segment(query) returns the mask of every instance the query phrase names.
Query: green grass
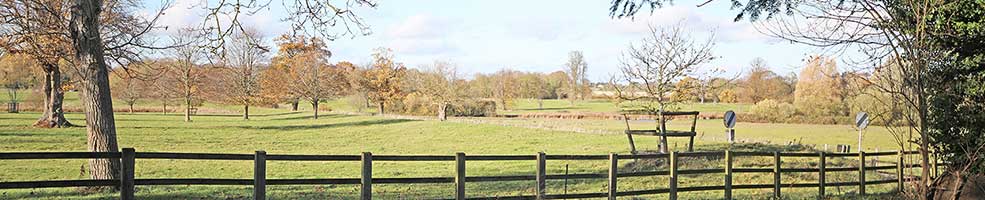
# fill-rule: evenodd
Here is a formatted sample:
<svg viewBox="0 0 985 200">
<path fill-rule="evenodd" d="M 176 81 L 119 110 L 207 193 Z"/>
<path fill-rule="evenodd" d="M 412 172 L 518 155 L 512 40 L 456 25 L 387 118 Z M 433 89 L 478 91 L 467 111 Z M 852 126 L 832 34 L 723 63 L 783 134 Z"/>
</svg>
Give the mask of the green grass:
<svg viewBox="0 0 985 200">
<path fill-rule="evenodd" d="M 316 120 L 310 118 L 310 108 L 303 104 L 302 112 L 289 112 L 284 109 L 253 108 L 251 120 L 243 120 L 238 112 L 240 107 L 207 104 L 206 109 L 227 110 L 230 114 L 205 114 L 193 117 L 194 122 L 183 122 L 180 114 L 138 113 L 134 114 L 116 113 L 120 147 L 132 147 L 141 152 L 182 152 L 249 153 L 262 149 L 271 154 L 357 154 L 368 151 L 377 154 L 428 154 L 451 155 L 458 151 L 473 154 L 520 154 L 531 155 L 541 151 L 551 154 L 606 154 L 610 152 L 625 154 L 629 151 L 625 136 L 617 133 L 626 126 L 619 120 L 537 120 L 531 119 L 473 118 L 455 119 L 448 122 L 400 119 L 358 115 L 327 114 Z M 740 139 L 750 141 L 735 147 L 748 150 L 808 150 L 810 145 L 831 144 L 854 144 L 856 134 L 850 127 L 830 125 L 766 124 L 740 123 L 736 133 Z M 53 151 L 85 151 L 85 128 L 41 129 L 29 127 L 39 113 L 1 113 L 0 121 L 0 152 Z M 139 178 L 252 178 L 252 162 L 244 161 L 137 160 L 135 175 Z M 80 174 L 86 160 L 9 160 L 0 162 L 0 181 L 83 179 L 88 176 Z M 359 175 L 358 162 L 300 162 L 270 161 L 267 178 L 353 178 Z M 141 199 L 250 199 L 250 187 L 228 186 L 138 186 L 137 196 Z M 374 166 L 374 177 L 449 177 L 454 175 L 453 162 L 376 162 Z M 353 199 L 359 194 L 356 185 L 321 185 L 317 186 L 270 186 L 268 197 L 279 199 L 317 198 L 322 199 Z M 374 194 L 383 199 L 449 198 L 453 192 L 451 184 L 384 185 L 374 185 Z M 0 190 L 0 199 L 114 199 L 115 193 L 87 193 L 72 189 L 19 189 L 15 190 Z M 497 175 L 529 175 L 534 173 L 534 163 L 528 161 L 468 162 L 468 176 Z M 487 183 L 468 183 L 467 190 L 470 196 L 495 196 L 529 194 L 533 191 L 533 183 L 528 181 Z M 725 150 L 718 120 L 703 120 L 698 122 L 697 150 Z M 607 161 L 548 161 L 548 174 L 563 174 L 566 166 L 570 168 L 570 173 L 606 173 Z M 667 188 L 667 176 L 620 179 L 620 190 Z M 605 180 L 600 179 L 570 180 L 568 192 L 605 192 Z M 887 132 L 874 127 L 867 135 L 866 144 L 884 150 L 896 148 Z M 721 174 L 682 176 L 680 187 L 721 184 Z M 721 168 L 723 161 L 719 158 L 684 159 L 682 169 Z M 661 161 L 621 161 L 622 171 L 665 169 Z M 771 184 L 772 174 L 739 174 L 735 179 L 737 184 Z M 771 167 L 771 158 L 739 158 L 735 167 Z M 760 199 L 770 195 L 770 189 L 736 191 L 735 196 L 742 199 Z M 784 189 L 784 194 L 791 199 L 813 198 L 816 189 Z M 716 199 L 721 197 L 720 191 L 682 193 L 682 197 L 690 199 Z M 784 176 L 784 183 L 816 182 L 814 173 Z M 643 150 L 655 150 L 656 138 L 640 137 L 637 144 Z M 829 182 L 854 180 L 854 173 L 829 173 Z M 784 159 L 784 166 L 813 166 L 811 159 Z M 562 193 L 563 181 L 548 182 L 549 194 Z M 851 194 L 856 187 L 828 188 L 829 194 Z M 870 193 L 892 192 L 892 184 L 869 187 Z M 70 113 L 66 116 L 76 124 L 84 124 L 81 113 Z M 833 159 L 831 165 L 849 166 L 856 161 Z M 632 122 L 634 127 L 654 126 L 652 121 Z M 685 140 L 672 139 L 672 145 L 682 150 Z M 673 121 L 671 126 L 678 129 L 685 122 Z M 795 140 L 805 145 L 784 145 Z M 882 178 L 870 172 L 870 180 Z M 666 198 L 665 194 L 642 198 Z"/>
</svg>

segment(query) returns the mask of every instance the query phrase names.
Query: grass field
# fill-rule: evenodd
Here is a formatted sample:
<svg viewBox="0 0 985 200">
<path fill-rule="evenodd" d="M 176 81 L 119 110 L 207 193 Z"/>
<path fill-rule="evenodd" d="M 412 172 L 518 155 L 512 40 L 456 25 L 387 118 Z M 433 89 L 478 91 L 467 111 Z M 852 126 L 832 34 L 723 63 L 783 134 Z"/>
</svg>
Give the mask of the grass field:
<svg viewBox="0 0 985 200">
<path fill-rule="evenodd" d="M 376 154 L 432 154 L 451 155 L 458 151 L 473 154 L 534 154 L 541 151 L 551 154 L 606 154 L 610 152 L 625 154 L 629 151 L 625 136 L 619 133 L 625 126 L 621 120 L 570 120 L 483 118 L 457 118 L 447 122 L 361 115 L 327 114 L 316 120 L 307 111 L 297 112 L 263 108 L 250 109 L 254 115 L 247 122 L 236 112 L 239 107 L 208 105 L 208 109 L 227 110 L 229 114 L 204 114 L 194 117 L 194 122 L 182 122 L 182 116 L 153 113 L 116 113 L 120 147 L 132 147 L 142 152 L 184 152 L 251 153 L 257 150 L 265 150 L 270 154 L 356 154 L 367 151 Z M 741 123 L 737 127 L 737 138 L 748 141 L 736 147 L 747 150 L 787 150 L 808 151 L 811 145 L 855 144 L 856 133 L 850 127 L 831 125 L 766 124 Z M 85 151 L 85 128 L 41 129 L 29 127 L 39 113 L 1 113 L 0 122 L 0 152 L 46 151 Z M 135 175 L 139 178 L 252 178 L 252 161 L 137 160 Z M 88 176 L 80 173 L 86 160 L 16 160 L 0 162 L 0 181 L 80 179 Z M 358 162 L 298 162 L 270 161 L 267 178 L 353 178 L 359 175 Z M 143 199 L 250 199 L 250 187 L 222 186 L 138 186 L 137 197 Z M 415 177 L 454 176 L 453 162 L 379 162 L 374 165 L 374 177 Z M 358 185 L 324 185 L 320 186 L 268 186 L 268 197 L 278 199 L 316 198 L 321 199 L 352 199 L 358 195 Z M 413 185 L 374 185 L 375 196 L 385 199 L 449 198 L 453 192 L 452 184 L 417 184 Z M 0 199 L 115 199 L 115 193 L 86 193 L 73 189 L 23 189 L 0 191 Z M 509 162 L 468 162 L 468 176 L 534 174 L 534 162 L 513 161 Z M 490 183 L 470 183 L 467 187 L 470 196 L 492 196 L 533 194 L 534 182 L 515 181 Z M 703 120 L 698 123 L 700 135 L 696 140 L 697 150 L 724 150 L 725 145 L 719 120 Z M 605 173 L 607 161 L 548 161 L 548 174 L 563 174 L 566 166 L 570 167 L 570 173 Z M 667 176 L 620 179 L 620 190 L 667 188 Z M 883 150 L 895 149 L 891 135 L 875 126 L 867 133 L 866 144 Z M 589 180 L 573 180 L 568 183 L 569 192 L 605 192 L 605 179 Z M 721 174 L 683 176 L 680 187 L 721 184 Z M 684 160 L 682 169 L 720 168 L 723 163 L 720 158 Z M 662 162 L 642 160 L 638 162 L 622 161 L 622 171 L 663 169 Z M 771 183 L 772 174 L 740 174 L 735 179 L 737 184 L 756 184 Z M 737 199 L 760 199 L 768 197 L 771 190 L 737 190 Z M 769 158 L 738 159 L 736 167 L 771 167 Z M 784 189 L 789 199 L 815 198 L 816 189 Z M 688 199 L 720 199 L 721 191 L 682 193 Z M 810 182 L 817 179 L 814 174 L 784 176 L 784 183 Z M 833 198 L 852 198 L 855 187 L 828 188 L 829 194 L 850 194 Z M 655 150 L 656 138 L 638 138 L 638 146 L 644 150 Z M 829 181 L 852 181 L 854 176 L 849 172 L 829 175 Z M 811 160 L 785 160 L 784 166 L 813 166 Z M 892 192 L 892 184 L 869 187 L 870 193 Z M 562 193 L 562 181 L 549 181 L 549 193 Z M 84 124 L 81 113 L 71 113 L 66 116 L 75 124 Z M 653 121 L 633 121 L 633 127 L 653 126 Z M 851 166 L 852 160 L 832 160 L 832 165 Z M 684 140 L 675 138 L 670 146 L 683 149 Z M 677 128 L 684 126 L 684 121 L 673 121 L 670 126 Z M 884 178 L 871 173 L 869 180 Z M 804 145 L 788 146 L 793 141 Z M 642 198 L 667 198 L 660 195 Z"/>
<path fill-rule="evenodd" d="M 612 101 L 604 99 L 580 100 L 572 102 L 568 100 L 558 100 L 554 99 L 541 101 L 532 99 L 517 99 L 509 110 L 500 110 L 500 114 L 519 114 L 541 112 L 594 112 L 617 113 L 625 109 L 631 109 L 638 108 L 631 102 L 625 103 L 618 105 Z M 732 110 L 736 112 L 746 112 L 751 108 L 752 104 L 729 103 L 681 103 L 676 105 L 672 108 L 677 110 L 698 111 L 712 113 L 724 113 L 725 111 Z"/>
</svg>

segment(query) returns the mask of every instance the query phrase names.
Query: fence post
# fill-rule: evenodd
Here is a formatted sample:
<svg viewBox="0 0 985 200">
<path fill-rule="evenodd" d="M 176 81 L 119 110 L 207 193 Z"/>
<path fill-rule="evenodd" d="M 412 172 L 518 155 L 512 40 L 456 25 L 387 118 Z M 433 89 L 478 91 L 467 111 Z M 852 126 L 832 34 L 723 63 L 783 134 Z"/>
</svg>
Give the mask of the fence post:
<svg viewBox="0 0 985 200">
<path fill-rule="evenodd" d="M 864 196 L 866 194 L 865 189 L 865 152 L 863 151 L 859 151 L 859 194 Z"/>
<path fill-rule="evenodd" d="M 781 196 L 781 161 L 780 152 L 778 151 L 774 151 L 774 162 L 775 160 L 774 167 L 774 195 L 778 200 Z"/>
<path fill-rule="evenodd" d="M 609 158 L 610 162 L 608 178 L 609 183 L 608 192 L 608 200 L 615 200 L 617 197 L 617 190 L 618 162 L 618 158 L 616 153 L 610 153 Z"/>
<path fill-rule="evenodd" d="M 543 152 L 538 152 L 537 156 L 536 175 L 536 199 L 546 199 L 546 154 Z"/>
<path fill-rule="evenodd" d="M 678 159 L 677 152 L 675 151 L 671 151 L 669 155 L 670 178 L 669 189 L 669 198 L 672 200 L 676 200 L 678 197 L 677 193 L 678 173 Z"/>
<path fill-rule="evenodd" d="M 266 199 L 265 196 L 266 176 L 265 171 L 266 164 L 265 160 L 266 154 L 264 150 L 260 150 L 255 152 L 254 178 L 254 190 L 253 195 L 255 200 L 261 200 Z"/>
<path fill-rule="evenodd" d="M 124 200 L 131 200 L 135 199 L 134 193 L 135 191 L 134 179 L 135 179 L 134 169 L 135 165 L 135 150 L 132 148 L 122 148 L 121 165 L 121 169 L 120 173 L 121 181 L 120 185 L 121 199 Z"/>
<path fill-rule="evenodd" d="M 372 199 L 372 152 L 363 152 L 361 156 L 362 169 L 361 172 L 361 180 L 360 199 L 364 200 L 368 200 Z"/>
<path fill-rule="evenodd" d="M 819 192 L 818 197 L 818 199 L 824 199 L 825 193 L 825 187 L 826 181 L 825 177 L 826 159 L 826 152 L 822 151 L 819 154 L 819 158 L 820 162 L 818 163 L 819 165 L 819 177 L 818 181 L 819 185 L 818 192 Z"/>
<path fill-rule="evenodd" d="M 904 155 L 902 150 L 898 151 L 897 169 L 897 173 L 898 183 L 897 188 L 900 193 L 902 193 L 904 188 Z"/>
<path fill-rule="evenodd" d="M 724 198 L 727 200 L 731 200 L 732 198 L 732 180 L 733 174 L 732 170 L 733 166 L 733 156 L 731 151 L 729 150 L 725 150 L 724 155 L 725 153 L 725 163 L 726 161 L 725 170 L 725 175 L 724 194 Z"/>
<path fill-rule="evenodd" d="M 456 187 L 456 200 L 464 200 L 466 196 L 465 194 L 466 174 L 466 157 L 464 152 L 458 152 L 456 155 L 456 175 L 455 179 Z"/>
</svg>

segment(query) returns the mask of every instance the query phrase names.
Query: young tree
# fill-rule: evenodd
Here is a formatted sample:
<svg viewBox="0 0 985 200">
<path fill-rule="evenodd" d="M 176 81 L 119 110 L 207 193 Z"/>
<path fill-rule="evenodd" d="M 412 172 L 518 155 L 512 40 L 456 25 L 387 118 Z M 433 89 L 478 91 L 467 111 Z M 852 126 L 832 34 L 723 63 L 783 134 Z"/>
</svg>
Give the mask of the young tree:
<svg viewBox="0 0 985 200">
<path fill-rule="evenodd" d="M 113 75 L 110 80 L 110 85 L 112 92 L 113 90 L 112 96 L 120 101 L 124 102 L 128 107 L 128 112 L 133 113 L 134 111 L 134 104 L 139 100 L 152 97 L 154 89 L 152 85 L 153 81 L 143 80 L 138 76 L 129 73 L 129 71 L 142 71 L 145 69 L 152 69 L 151 67 L 147 67 L 136 65 L 128 66 L 129 70 L 118 70 L 112 71 Z"/>
<path fill-rule="evenodd" d="M 33 69 L 35 64 L 29 56 L 21 54 L 6 54 L 1 56 L 0 57 L 0 84 L 7 90 L 8 101 L 7 103 L 16 106 L 20 99 L 18 95 L 19 90 L 25 89 L 31 87 L 34 83 L 35 77 L 31 70 L 24 70 L 27 69 Z M 17 110 L 9 110 L 12 112 L 17 112 Z"/>
<path fill-rule="evenodd" d="M 621 100 L 646 102 L 643 106 L 645 111 L 658 114 L 661 120 L 665 119 L 663 113 L 669 104 L 674 104 L 674 100 L 666 97 L 675 89 L 675 83 L 686 77 L 697 69 L 701 65 L 714 59 L 711 50 L 714 45 L 712 37 L 704 40 L 696 40 L 691 38 L 692 34 L 685 30 L 682 22 L 676 26 L 663 28 L 650 27 L 650 34 L 639 43 L 631 45 L 623 57 L 620 69 L 622 73 L 618 78 L 614 78 L 610 83 L 616 91 L 616 97 Z M 666 137 L 661 142 L 660 152 L 667 152 Z M 667 127 L 659 127 L 662 132 Z"/>
<path fill-rule="evenodd" d="M 385 111 L 386 104 L 400 99 L 404 94 L 401 88 L 402 82 L 406 73 L 406 69 L 402 63 L 395 63 L 393 54 L 391 49 L 385 48 L 377 48 L 373 54 L 374 61 L 370 70 L 366 71 L 364 76 L 367 77 L 363 86 L 369 90 L 368 97 L 378 105 L 378 113 L 382 115 Z"/>
<path fill-rule="evenodd" d="M 329 65 L 326 60 L 330 54 L 327 50 L 319 50 L 315 51 L 309 51 L 301 54 L 295 57 L 290 64 L 293 68 L 291 78 L 297 83 L 296 87 L 292 87 L 293 91 L 300 97 L 311 103 L 314 112 L 313 115 L 314 119 L 318 119 L 319 105 L 321 101 L 341 95 L 347 87 L 348 83 L 345 76 L 350 69 L 342 69 L 333 65 Z"/>
<path fill-rule="evenodd" d="M 261 95 L 260 76 L 265 67 L 267 49 L 258 42 L 263 41 L 262 36 L 254 30 L 250 29 L 245 32 L 238 32 L 228 46 L 227 44 L 225 53 L 222 57 L 222 61 L 213 74 L 218 82 L 218 87 L 214 87 L 213 92 L 217 94 L 221 101 L 243 105 L 243 119 L 249 120 L 249 109 L 251 105 L 256 105 L 262 102 Z"/>
<path fill-rule="evenodd" d="M 180 97 L 185 107 L 184 112 L 184 120 L 188 122 L 192 121 L 191 116 L 193 103 L 199 96 L 207 77 L 208 69 L 204 67 L 200 63 L 204 57 L 206 52 L 200 44 L 201 42 L 200 36 L 195 34 L 194 29 L 186 28 L 179 33 L 171 37 L 172 42 L 180 45 L 168 50 L 173 61 L 165 65 L 167 73 L 161 78 L 169 79 L 176 87 L 170 87 L 171 90 Z"/>
<path fill-rule="evenodd" d="M 590 86 L 587 77 L 587 63 L 584 59 L 583 55 L 581 51 L 571 51 L 569 54 L 569 59 L 564 70 L 564 71 L 568 76 L 568 97 L 572 106 L 577 98 L 584 100 L 590 93 Z"/>
</svg>

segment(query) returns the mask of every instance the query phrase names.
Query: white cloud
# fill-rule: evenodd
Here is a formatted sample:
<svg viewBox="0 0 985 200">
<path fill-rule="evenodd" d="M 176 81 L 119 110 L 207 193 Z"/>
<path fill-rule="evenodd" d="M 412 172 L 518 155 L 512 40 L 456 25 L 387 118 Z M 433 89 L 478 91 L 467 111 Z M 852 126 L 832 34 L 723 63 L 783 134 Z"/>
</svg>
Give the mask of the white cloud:
<svg viewBox="0 0 985 200">
<path fill-rule="evenodd" d="M 390 27 L 386 31 L 386 36 L 395 39 L 412 39 L 433 38 L 445 36 L 450 28 L 448 27 L 452 25 L 451 21 L 437 18 L 433 16 L 425 14 L 418 14 L 409 17 L 395 25 Z"/>
<path fill-rule="evenodd" d="M 450 55 L 459 53 L 460 49 L 448 38 L 453 36 L 450 31 L 454 25 L 453 21 L 426 14 L 417 14 L 408 17 L 386 28 L 384 38 L 386 46 L 393 49 L 397 54 L 420 55 L 424 55 L 428 54 L 435 55 Z"/>
</svg>

